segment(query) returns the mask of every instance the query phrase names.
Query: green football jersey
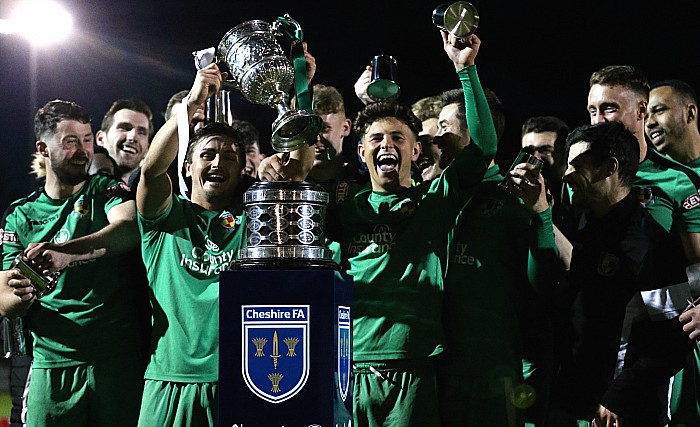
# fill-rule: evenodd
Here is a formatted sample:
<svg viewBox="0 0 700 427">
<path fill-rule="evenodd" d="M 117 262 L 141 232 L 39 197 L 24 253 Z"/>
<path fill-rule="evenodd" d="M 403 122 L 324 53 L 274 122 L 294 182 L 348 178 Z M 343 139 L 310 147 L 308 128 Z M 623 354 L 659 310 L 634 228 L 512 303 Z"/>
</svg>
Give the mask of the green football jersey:
<svg viewBox="0 0 700 427">
<path fill-rule="evenodd" d="M 462 212 L 450 244 L 450 251 L 445 283 L 445 327 L 451 354 L 457 359 L 455 375 L 469 372 L 491 378 L 498 377 L 491 369 L 509 367 L 512 374 L 514 367 L 519 367 L 522 347 L 518 316 L 533 320 L 534 306 L 542 308 L 543 302 L 536 293 L 533 284 L 540 289 L 552 288 L 555 280 L 558 259 L 551 222 L 551 208 L 537 215 L 529 212 L 521 200 L 498 186 L 503 179 L 497 165 L 487 171 L 483 181 L 477 188 L 474 195 Z M 528 270 L 535 279 L 540 282 L 531 284 Z"/>
<path fill-rule="evenodd" d="M 441 352 L 444 339 L 442 324 L 443 277 L 447 254 L 447 239 L 461 208 L 472 194 L 473 189 L 481 180 L 496 150 L 496 136 L 490 112 L 474 66 L 469 66 L 458 73 L 465 93 L 467 118 L 472 141 L 434 181 L 405 189 L 395 194 L 372 191 L 371 186 L 348 183 L 323 184 L 330 196 L 327 218 L 327 236 L 340 243 L 342 267 L 353 279 L 353 360 L 362 361 L 424 358 Z"/>
<path fill-rule="evenodd" d="M 151 357 L 145 375 L 146 379 L 181 382 L 213 382 L 218 380 L 219 330 L 219 273 L 230 268 L 237 257 L 245 237 L 245 226 L 242 201 L 238 199 L 227 209 L 216 211 L 208 211 L 180 197 L 174 197 L 167 211 L 157 219 L 149 220 L 139 215 L 139 225 L 142 235 L 142 253 L 152 294 L 153 322 Z"/>
<path fill-rule="evenodd" d="M 136 330 L 134 296 L 127 280 L 119 257 L 103 257 L 92 260 L 72 263 L 61 274 L 55 290 L 34 303 L 25 316 L 33 337 L 33 366 L 37 368 L 66 367 L 101 360 L 128 351 L 137 351 L 140 331 Z M 9 208 L 4 221 L 2 245 L 3 269 L 8 269 L 14 258 L 33 242 L 48 242 L 61 243 L 97 232 L 108 225 L 107 211 L 129 198 L 123 184 L 100 175 L 89 177 L 79 191 L 66 199 L 52 199 L 41 189 L 29 196 L 13 203 Z"/>
<path fill-rule="evenodd" d="M 661 224 L 669 232 L 672 226 L 676 227 L 679 231 L 695 233 L 700 232 L 700 209 L 697 205 L 698 191 L 686 174 L 680 171 L 657 164 L 646 158 L 640 165 L 634 183 L 634 188 L 639 200 L 647 209 L 655 220 Z"/>
</svg>

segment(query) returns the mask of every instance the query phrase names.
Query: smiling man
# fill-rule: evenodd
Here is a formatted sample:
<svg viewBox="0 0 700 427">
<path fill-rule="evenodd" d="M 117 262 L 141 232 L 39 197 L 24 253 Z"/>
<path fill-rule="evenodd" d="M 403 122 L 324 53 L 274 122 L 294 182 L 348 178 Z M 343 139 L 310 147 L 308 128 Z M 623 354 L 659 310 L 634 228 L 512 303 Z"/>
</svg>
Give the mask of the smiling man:
<svg viewBox="0 0 700 427">
<path fill-rule="evenodd" d="M 138 218 L 142 236 L 142 250 L 154 307 L 152 352 L 145 376 L 145 385 L 138 426 L 158 426 L 179 424 L 196 425 L 214 425 L 217 419 L 218 345 L 218 298 L 219 272 L 229 268 L 244 239 L 243 208 L 242 197 L 234 197 L 242 178 L 241 172 L 245 164 L 245 154 L 240 133 L 226 124 L 216 123 L 204 126 L 191 136 L 184 169 L 192 181 L 191 200 L 176 196 L 167 169 L 178 154 L 177 117 L 171 117 L 157 133 L 143 164 L 137 194 Z M 186 107 L 189 121 L 200 106 L 222 85 L 222 75 L 215 64 L 198 71 Z"/>
<path fill-rule="evenodd" d="M 593 426 L 625 425 L 630 426 L 660 426 L 666 424 L 666 396 L 658 391 L 666 389 L 670 378 L 681 368 L 690 350 L 690 343 L 684 335 L 677 314 L 658 319 L 645 308 L 640 292 L 653 290 L 683 282 L 686 278 L 681 246 L 637 201 L 633 188 L 639 164 L 639 146 L 634 135 L 616 121 L 578 127 L 568 137 L 568 165 L 563 180 L 571 189 L 573 205 L 585 209 L 576 231 L 570 235 L 574 248 L 566 286 L 562 291 L 563 301 L 570 301 L 561 367 L 557 375 L 553 396 L 552 425 L 562 426 L 577 425 L 577 421 L 592 422 Z M 626 343 L 624 358 L 618 358 L 621 340 Z"/>
<path fill-rule="evenodd" d="M 136 247 L 138 238 L 133 200 L 128 200 L 124 185 L 102 175 L 88 175 L 88 168 L 93 157 L 94 142 L 88 113 L 81 107 L 69 101 L 55 100 L 40 108 L 35 116 L 36 150 L 46 162 L 46 182 L 41 189 L 11 205 L 3 220 L 0 244 L 4 271 L 0 275 L 0 314 L 7 317 L 24 316 L 32 332 L 33 362 L 26 406 L 26 426 L 101 426 L 134 425 L 138 415 L 139 395 L 142 391 L 143 365 L 138 345 L 142 329 L 136 310 L 136 286 L 125 273 L 124 258 L 110 255 L 120 255 Z M 34 284 L 17 268 L 9 269 L 16 257 L 22 255 L 38 272 L 61 272 L 55 289 L 39 299 Z"/>
<path fill-rule="evenodd" d="M 116 161 L 119 168 L 118 174 L 125 183 L 129 183 L 129 177 L 139 167 L 149 148 L 149 140 L 153 133 L 152 114 L 151 110 L 144 101 L 134 98 L 116 100 L 110 107 L 102 121 L 101 128 L 96 134 L 97 144 L 106 148 L 110 156 Z"/>
<path fill-rule="evenodd" d="M 341 245 L 341 268 L 353 277 L 354 287 L 353 324 L 354 426 L 426 426 L 438 424 L 440 419 L 433 361 L 442 351 L 444 343 L 442 324 L 442 287 L 447 255 L 447 239 L 459 211 L 483 176 L 495 153 L 496 135 L 488 105 L 474 63 L 481 41 L 474 35 L 470 36 L 468 46 L 461 50 L 450 45 L 444 33 L 443 45 L 462 83 L 472 143 L 466 146 L 440 176 L 428 184 L 411 186 L 411 163 L 416 160 L 420 151 L 418 138 L 422 123 L 407 107 L 393 103 L 379 102 L 367 105 L 357 116 L 353 127 L 362 141 L 357 152 L 368 168 L 371 183 L 363 185 L 346 181 L 321 184 L 329 193 L 326 235 Z M 261 179 L 277 179 L 286 177 L 278 170 L 285 163 L 278 154 L 265 159 L 261 165 Z M 306 155 L 304 163 L 307 168 L 313 163 L 313 157 Z"/>
<path fill-rule="evenodd" d="M 645 130 L 646 134 L 657 149 L 680 163 L 690 166 L 696 170 L 700 169 L 700 130 L 698 126 L 698 100 L 694 90 L 688 83 L 678 80 L 666 80 L 654 84 L 651 88 L 649 98 L 649 113 L 645 121 Z"/>
</svg>

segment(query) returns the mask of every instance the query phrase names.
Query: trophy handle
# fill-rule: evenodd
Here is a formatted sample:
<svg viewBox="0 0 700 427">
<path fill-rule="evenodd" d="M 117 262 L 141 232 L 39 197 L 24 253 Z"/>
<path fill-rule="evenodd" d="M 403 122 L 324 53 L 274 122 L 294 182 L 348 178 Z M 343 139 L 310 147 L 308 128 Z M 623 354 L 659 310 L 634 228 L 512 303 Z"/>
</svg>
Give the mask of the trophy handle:
<svg viewBox="0 0 700 427">
<path fill-rule="evenodd" d="M 286 12 L 283 17 L 279 17 L 270 27 L 276 36 L 283 36 L 293 42 L 297 43 L 303 41 L 303 32 L 299 23 L 295 20 Z"/>
</svg>

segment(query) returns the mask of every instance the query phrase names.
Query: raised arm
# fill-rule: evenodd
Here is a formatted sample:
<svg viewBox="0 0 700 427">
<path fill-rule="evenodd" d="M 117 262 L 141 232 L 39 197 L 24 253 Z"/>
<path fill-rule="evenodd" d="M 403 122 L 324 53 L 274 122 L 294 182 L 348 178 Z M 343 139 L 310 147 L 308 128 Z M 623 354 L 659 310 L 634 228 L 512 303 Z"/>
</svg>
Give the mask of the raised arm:
<svg viewBox="0 0 700 427">
<path fill-rule="evenodd" d="M 478 53 L 481 41 L 474 33 L 467 38 L 465 46 L 461 49 L 451 44 L 447 32 L 441 31 L 443 42 L 443 47 L 448 56 L 452 61 L 461 82 L 465 98 L 465 105 L 467 120 L 471 138 L 471 142 L 481 149 L 484 163 L 488 168 L 496 153 L 497 147 L 497 137 L 490 109 L 482 86 L 479 80 L 475 64 L 475 59 Z"/>
<path fill-rule="evenodd" d="M 171 182 L 166 170 L 176 157 L 178 152 L 178 137 L 177 116 L 173 116 L 163 125 L 156 134 L 141 167 L 141 178 L 138 186 L 136 199 L 138 212 L 146 218 L 154 218 L 164 213 L 170 203 L 173 191 Z M 186 106 L 189 123 L 199 107 L 205 102 L 208 97 L 218 91 L 223 81 L 222 74 L 214 63 L 196 72 L 196 77 Z"/>
</svg>

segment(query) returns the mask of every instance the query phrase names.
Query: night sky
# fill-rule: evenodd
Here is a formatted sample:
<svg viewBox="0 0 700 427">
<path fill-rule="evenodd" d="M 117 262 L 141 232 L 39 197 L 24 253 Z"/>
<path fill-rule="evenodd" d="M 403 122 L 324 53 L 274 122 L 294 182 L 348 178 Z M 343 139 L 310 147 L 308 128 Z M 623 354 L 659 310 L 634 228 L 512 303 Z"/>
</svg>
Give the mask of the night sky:
<svg viewBox="0 0 700 427">
<path fill-rule="evenodd" d="M 406 104 L 460 85 L 443 50 L 440 35 L 431 20 L 432 9 L 444 2 L 341 0 L 327 2 L 297 1 L 176 1 L 62 0 L 62 4 L 74 15 L 74 34 L 65 43 L 37 51 L 37 105 L 30 105 L 30 43 L 16 35 L 0 35 L 0 209 L 4 210 L 10 202 L 31 192 L 37 184 L 28 173 L 34 142 L 31 119 L 36 108 L 55 98 L 72 100 L 86 107 L 93 116 L 93 130 L 97 131 L 103 115 L 114 99 L 134 96 L 144 99 L 154 111 L 156 128 L 163 124 L 162 113 L 171 94 L 190 87 L 195 73 L 191 52 L 217 45 L 227 31 L 242 22 L 255 19 L 271 22 L 287 12 L 300 23 L 318 68 L 314 82 L 336 86 L 345 97 L 348 116 L 353 119 L 362 104 L 354 95 L 353 84 L 375 54 L 392 54 L 398 62 L 398 81 L 402 89 L 400 100 Z M 571 128 L 587 123 L 586 100 L 590 72 L 610 64 L 628 64 L 640 67 L 652 82 L 673 78 L 685 80 L 700 92 L 700 3 L 696 0 L 658 2 L 645 7 L 639 1 L 520 1 L 474 0 L 481 19 L 476 34 L 483 40 L 477 63 L 482 84 L 493 89 L 505 105 L 507 128 L 496 160 L 507 167 L 519 146 L 519 127 L 526 118 L 535 115 L 555 115 L 565 120 Z M 269 107 L 252 104 L 234 92 L 234 116 L 256 123 L 266 141 L 276 112 Z M 7 18 L 17 0 L 1 0 L 0 18 Z M 267 141 L 262 150 L 270 151 Z"/>
</svg>

